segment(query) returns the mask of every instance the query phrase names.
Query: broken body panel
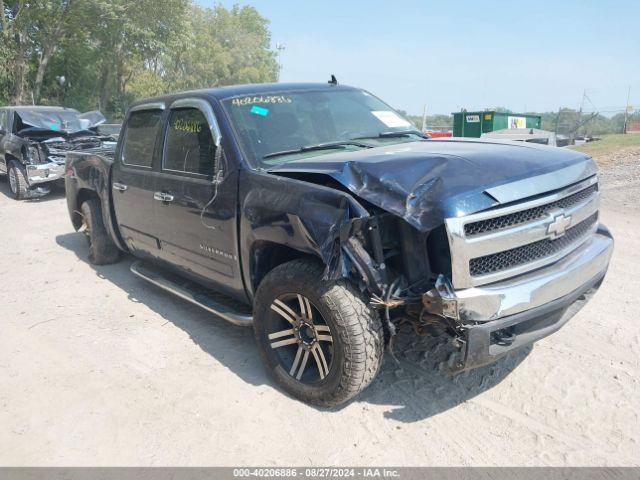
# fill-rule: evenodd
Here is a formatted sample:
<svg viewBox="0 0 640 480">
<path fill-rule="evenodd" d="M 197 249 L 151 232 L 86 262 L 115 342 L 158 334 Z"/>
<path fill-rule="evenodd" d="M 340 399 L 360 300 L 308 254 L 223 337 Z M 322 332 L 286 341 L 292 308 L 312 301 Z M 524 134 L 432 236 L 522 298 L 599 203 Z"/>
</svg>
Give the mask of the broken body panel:
<svg viewBox="0 0 640 480">
<path fill-rule="evenodd" d="M 36 197 L 48 193 L 48 188 L 45 184 L 63 179 L 64 174 L 64 164 L 67 153 L 71 151 L 90 151 L 96 153 L 108 154 L 114 150 L 116 143 L 114 138 L 98 134 L 91 130 L 107 121 L 100 112 L 95 111 L 82 114 L 72 109 L 53 107 L 3 107 L 0 116 L 2 120 L 0 127 L 0 173 L 7 173 L 10 161 L 15 161 L 24 169 L 29 188 L 29 197 Z"/>
<path fill-rule="evenodd" d="M 191 235 L 210 239 L 182 246 L 183 257 L 201 258 L 204 265 L 213 254 L 234 279 L 218 286 L 227 294 L 250 304 L 261 280 L 275 266 L 298 257 L 313 256 L 325 265 L 324 278 L 348 277 L 361 286 L 384 317 L 388 338 L 399 324 L 410 322 L 419 333 L 435 322 L 456 339 L 460 352 L 450 365 L 455 371 L 489 362 L 515 348 L 547 335 L 562 325 L 602 281 L 612 250 L 612 237 L 597 221 L 598 194 L 595 162 L 579 152 L 527 144 L 473 140 L 420 140 L 351 151 L 341 151 L 269 165 L 257 165 L 246 157 L 238 139 L 238 130 L 221 103 L 238 97 L 237 105 L 251 107 L 260 118 L 268 114 L 268 108 L 252 106 L 243 99 L 279 102 L 284 92 L 356 90 L 336 85 L 247 85 L 191 92 L 145 101 L 131 110 L 157 109 L 165 126 L 173 104 L 189 99 L 207 102 L 214 113 L 222 140 L 222 174 L 210 178 L 210 190 L 203 191 L 202 180 L 183 176 L 176 191 L 189 200 L 184 209 L 167 210 L 158 203 L 152 208 L 157 222 L 186 226 L 185 215 L 206 219 L 211 225 L 192 223 Z M 149 169 L 128 169 L 120 158 L 126 133 L 121 134 L 116 158 L 118 177 L 113 176 L 112 160 L 96 155 L 70 154 L 67 161 L 67 199 L 74 227 L 82 226 L 77 207 L 89 195 L 99 195 L 108 230 L 119 248 L 130 251 L 135 242 L 122 233 L 124 211 L 113 203 L 129 187 L 146 195 L 163 192 L 163 139 L 156 139 L 153 162 Z M 163 256 L 162 248 L 173 248 L 158 226 L 157 233 L 146 231 L 141 238 L 151 258 Z M 126 227 L 154 230 L 148 213 L 129 203 Z M 559 215 L 575 216 L 558 238 L 547 230 Z M 492 271 L 471 278 L 470 261 Z M 186 276 L 193 275 L 195 266 L 173 264 Z M 466 248 L 484 249 L 482 257 L 471 257 Z M 486 222 L 477 236 L 466 227 Z M 484 281 L 492 276 L 501 275 L 501 281 Z M 492 252 L 492 244 L 504 249 Z"/>
</svg>

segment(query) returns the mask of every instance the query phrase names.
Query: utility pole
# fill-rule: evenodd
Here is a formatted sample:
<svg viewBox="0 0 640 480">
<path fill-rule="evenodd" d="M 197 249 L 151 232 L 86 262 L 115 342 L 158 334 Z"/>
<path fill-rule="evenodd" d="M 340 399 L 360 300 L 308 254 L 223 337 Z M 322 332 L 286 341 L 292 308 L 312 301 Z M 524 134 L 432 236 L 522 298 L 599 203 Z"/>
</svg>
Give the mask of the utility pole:
<svg viewBox="0 0 640 480">
<path fill-rule="evenodd" d="M 277 51 L 277 64 L 278 68 L 277 75 L 277 80 L 279 83 L 280 79 L 280 75 L 282 67 L 281 58 L 281 54 L 285 49 L 286 48 L 284 44 L 280 43 L 276 43 L 275 47 Z"/>
<path fill-rule="evenodd" d="M 576 133 L 577 135 L 582 122 L 582 114 L 585 100 L 586 96 L 586 90 L 583 90 L 583 94 L 579 109 L 577 123 L 576 122 L 576 127 L 572 136 L 572 143 L 576 142 L 575 141 Z"/>
<path fill-rule="evenodd" d="M 623 134 L 626 134 L 627 132 L 628 115 L 630 112 L 630 107 L 629 103 L 630 99 L 630 94 L 631 86 L 629 86 L 628 89 L 627 101 L 626 102 L 624 118 Z"/>
<path fill-rule="evenodd" d="M 561 115 L 562 109 L 562 107 L 559 107 L 558 113 L 557 113 L 555 121 L 555 134 L 557 138 L 559 125 L 559 120 Z"/>
<path fill-rule="evenodd" d="M 422 128 L 421 130 L 423 133 L 426 132 L 427 120 L 427 104 L 425 104 L 423 109 Z"/>
</svg>

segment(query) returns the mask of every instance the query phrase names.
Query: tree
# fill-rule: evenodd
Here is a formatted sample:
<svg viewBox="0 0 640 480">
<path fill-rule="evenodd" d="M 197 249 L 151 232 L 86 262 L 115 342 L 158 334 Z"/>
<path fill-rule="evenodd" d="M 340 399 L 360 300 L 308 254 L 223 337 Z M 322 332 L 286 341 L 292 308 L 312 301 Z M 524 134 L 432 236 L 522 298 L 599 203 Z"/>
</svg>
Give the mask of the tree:
<svg viewBox="0 0 640 480">
<path fill-rule="evenodd" d="M 47 68 L 52 57 L 55 53 L 63 36 L 68 32 L 71 26 L 68 20 L 72 15 L 72 10 L 73 0 L 65 0 L 67 1 L 49 2 L 41 2 L 37 4 L 38 11 L 34 19 L 35 26 L 34 31 L 33 48 L 36 55 L 36 70 L 33 91 L 33 99 L 35 103 L 39 102 L 42 85 Z"/>
<path fill-rule="evenodd" d="M 6 67 L 5 78 L 8 92 L 6 96 L 10 99 L 11 103 L 22 103 L 25 93 L 25 82 L 29 66 L 28 61 L 28 46 L 29 31 L 33 24 L 31 5 L 25 0 L 0 0 L 0 10 L 2 14 L 2 36 L 3 54 Z"/>
<path fill-rule="evenodd" d="M 111 118 L 121 118 L 127 106 L 134 100 L 171 91 L 239 83 L 274 81 L 276 77 L 277 66 L 274 52 L 270 48 L 270 34 L 267 21 L 254 7 L 242 7 L 205 9 L 187 0 L 16 0 L 0 0 L 0 103 L 22 103 L 32 100 L 45 104 L 63 104 L 83 110 L 100 109 Z M 67 83 L 63 89 L 55 79 L 65 75 Z"/>
</svg>

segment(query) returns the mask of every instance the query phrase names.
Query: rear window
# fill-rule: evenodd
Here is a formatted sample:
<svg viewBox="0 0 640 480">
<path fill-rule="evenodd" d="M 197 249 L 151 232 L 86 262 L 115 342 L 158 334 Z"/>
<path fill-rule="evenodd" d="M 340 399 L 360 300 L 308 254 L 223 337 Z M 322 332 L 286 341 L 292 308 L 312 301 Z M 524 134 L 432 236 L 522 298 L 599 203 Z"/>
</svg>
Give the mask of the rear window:
<svg viewBox="0 0 640 480">
<path fill-rule="evenodd" d="M 122 162 L 128 165 L 144 167 L 151 167 L 153 161 L 153 157 L 157 136 L 160 130 L 162 111 L 158 110 L 150 110 L 133 112 L 130 116 L 126 126 L 123 148 Z"/>
</svg>

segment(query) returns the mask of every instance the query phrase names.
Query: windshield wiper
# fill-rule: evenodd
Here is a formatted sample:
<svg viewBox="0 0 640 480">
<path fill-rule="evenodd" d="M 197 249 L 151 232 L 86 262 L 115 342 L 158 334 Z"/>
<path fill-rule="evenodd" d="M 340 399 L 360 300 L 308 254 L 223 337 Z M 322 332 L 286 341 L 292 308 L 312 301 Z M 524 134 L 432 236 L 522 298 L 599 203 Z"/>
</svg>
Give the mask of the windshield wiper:
<svg viewBox="0 0 640 480">
<path fill-rule="evenodd" d="M 401 131 L 394 131 L 382 132 L 376 135 L 369 136 L 357 137 L 351 140 L 362 140 L 366 139 L 387 138 L 406 137 L 412 135 L 414 135 L 424 139 L 428 139 L 429 137 L 421 132 L 417 130 L 405 130 Z"/>
<path fill-rule="evenodd" d="M 333 149 L 343 149 L 347 146 L 355 146 L 363 148 L 371 148 L 373 146 L 352 140 L 321 143 L 304 146 L 294 149 L 279 151 L 266 154 L 262 158 L 264 159 L 293 154 L 311 151 Z"/>
</svg>

